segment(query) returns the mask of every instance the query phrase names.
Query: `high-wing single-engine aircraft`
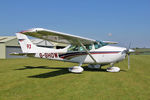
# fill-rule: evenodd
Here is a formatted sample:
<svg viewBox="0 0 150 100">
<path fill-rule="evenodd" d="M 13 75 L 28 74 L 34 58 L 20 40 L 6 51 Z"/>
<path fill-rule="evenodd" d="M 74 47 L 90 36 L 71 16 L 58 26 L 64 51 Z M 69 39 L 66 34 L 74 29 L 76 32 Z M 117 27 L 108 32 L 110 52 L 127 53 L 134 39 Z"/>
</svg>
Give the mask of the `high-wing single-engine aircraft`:
<svg viewBox="0 0 150 100">
<path fill-rule="evenodd" d="M 70 68 L 69 67 L 69 71 L 76 73 L 80 73 L 84 70 L 81 66 L 83 65 L 81 64 L 89 64 L 88 67 L 91 68 L 99 68 L 104 65 L 109 64 L 112 66 L 107 69 L 109 71 L 118 71 L 121 69 L 117 67 L 114 67 L 114 64 L 125 59 L 126 55 L 129 55 L 133 50 L 126 48 L 114 46 L 110 46 L 109 44 L 115 44 L 118 42 L 104 41 L 99 41 L 87 38 L 82 37 L 54 31 L 41 28 L 34 28 L 32 29 L 16 33 L 16 35 L 20 44 L 21 48 L 23 53 L 12 53 L 12 55 L 19 55 L 32 57 L 43 58 L 52 60 L 56 60 L 72 62 L 79 63 L 79 66 L 74 66 Z M 35 45 L 30 41 L 26 35 L 42 39 L 59 43 L 64 43 L 69 45 L 64 48 L 62 49 L 49 48 L 39 47 Z"/>
</svg>

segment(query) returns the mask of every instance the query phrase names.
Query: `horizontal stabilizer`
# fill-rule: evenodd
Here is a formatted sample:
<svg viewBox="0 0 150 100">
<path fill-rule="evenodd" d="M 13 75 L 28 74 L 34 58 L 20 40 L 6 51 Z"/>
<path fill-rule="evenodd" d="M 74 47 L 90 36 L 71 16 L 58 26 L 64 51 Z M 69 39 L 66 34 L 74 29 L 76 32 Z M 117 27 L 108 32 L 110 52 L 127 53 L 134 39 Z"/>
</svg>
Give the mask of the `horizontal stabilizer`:
<svg viewBox="0 0 150 100">
<path fill-rule="evenodd" d="M 18 56 L 23 56 L 34 57 L 35 55 L 35 53 L 20 53 L 12 52 L 14 53 L 10 53 L 9 55 Z"/>
</svg>

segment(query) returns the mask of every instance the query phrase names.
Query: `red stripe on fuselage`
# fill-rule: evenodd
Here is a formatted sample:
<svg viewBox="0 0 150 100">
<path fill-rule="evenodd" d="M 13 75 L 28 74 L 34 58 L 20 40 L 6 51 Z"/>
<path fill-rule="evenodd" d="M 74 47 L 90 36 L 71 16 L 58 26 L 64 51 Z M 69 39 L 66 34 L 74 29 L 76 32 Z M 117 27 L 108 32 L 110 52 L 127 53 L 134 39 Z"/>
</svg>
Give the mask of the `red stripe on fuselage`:
<svg viewBox="0 0 150 100">
<path fill-rule="evenodd" d="M 95 52 L 96 53 L 89 53 L 92 54 L 111 54 L 120 53 L 118 52 L 103 52 L 99 53 Z"/>
<path fill-rule="evenodd" d="M 73 53 L 75 54 L 65 55 L 60 58 L 65 59 L 69 57 L 74 57 L 72 56 L 76 57 L 75 56 L 85 55 L 89 55 L 86 53 L 87 54 L 83 53 L 85 54 L 79 54 Z M 121 52 L 119 51 L 115 52 L 91 52 L 90 54 L 115 54 Z"/>
</svg>

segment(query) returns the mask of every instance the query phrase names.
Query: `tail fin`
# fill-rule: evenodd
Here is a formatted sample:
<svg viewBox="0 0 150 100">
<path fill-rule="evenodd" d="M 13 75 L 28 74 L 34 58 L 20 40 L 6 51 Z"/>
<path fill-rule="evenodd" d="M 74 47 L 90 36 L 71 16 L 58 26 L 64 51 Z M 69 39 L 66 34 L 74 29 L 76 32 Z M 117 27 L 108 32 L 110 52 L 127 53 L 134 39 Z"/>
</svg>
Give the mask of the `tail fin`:
<svg viewBox="0 0 150 100">
<path fill-rule="evenodd" d="M 37 46 L 32 43 L 28 38 L 26 35 L 20 33 L 16 33 L 16 35 L 20 44 L 21 48 L 23 53 L 35 53 L 37 50 Z"/>
</svg>

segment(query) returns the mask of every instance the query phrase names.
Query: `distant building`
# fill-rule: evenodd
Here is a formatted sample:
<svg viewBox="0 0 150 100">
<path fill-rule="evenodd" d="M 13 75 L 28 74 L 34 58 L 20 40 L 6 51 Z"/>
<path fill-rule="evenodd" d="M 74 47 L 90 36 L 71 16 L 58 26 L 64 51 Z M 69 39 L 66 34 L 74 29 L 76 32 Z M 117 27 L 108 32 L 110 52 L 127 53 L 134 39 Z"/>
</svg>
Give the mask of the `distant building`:
<svg viewBox="0 0 150 100">
<path fill-rule="evenodd" d="M 48 41 L 40 39 L 31 39 L 31 42 L 36 45 L 40 47 L 55 48 L 54 47 L 56 46 L 54 44 Z"/>
<path fill-rule="evenodd" d="M 10 53 L 15 52 L 19 52 L 21 53 L 22 51 L 20 46 L 18 42 L 18 40 L 16 36 L 0 36 L 0 59 L 15 58 L 24 58 L 21 56 L 13 56 L 9 55 Z M 56 49 L 61 48 L 65 48 L 63 47 L 68 46 L 66 44 L 58 43 L 51 42 L 40 39 L 31 39 L 31 40 L 33 43 L 34 44 L 40 47 L 53 48 L 58 48 Z"/>
<path fill-rule="evenodd" d="M 21 49 L 18 43 L 18 41 L 16 37 L 17 36 L 1 36 L 0 39 L 0 59 L 12 58 L 21 57 L 19 56 L 13 56 L 9 55 L 9 53 L 14 52 L 21 52 Z"/>
</svg>

